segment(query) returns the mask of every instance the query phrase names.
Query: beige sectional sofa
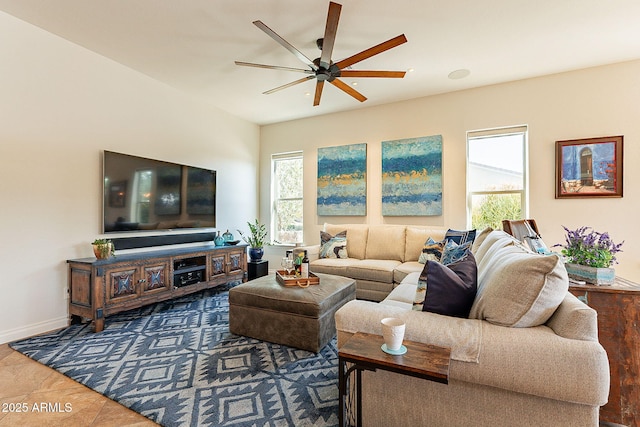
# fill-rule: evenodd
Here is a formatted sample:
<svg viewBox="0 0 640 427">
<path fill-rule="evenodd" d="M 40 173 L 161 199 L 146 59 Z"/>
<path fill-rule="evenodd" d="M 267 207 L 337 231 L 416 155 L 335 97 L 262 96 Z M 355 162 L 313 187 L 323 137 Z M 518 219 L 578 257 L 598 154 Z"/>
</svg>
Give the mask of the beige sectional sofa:
<svg viewBox="0 0 640 427">
<path fill-rule="evenodd" d="M 477 266 L 478 291 L 468 319 L 412 310 L 420 272 L 409 273 L 381 303 L 359 300 L 349 302 L 335 313 L 339 347 L 357 331 L 381 334 L 380 320 L 386 317 L 398 317 L 406 322 L 405 339 L 449 347 L 452 351 L 448 385 L 382 371 L 363 372 L 363 425 L 506 426 L 598 426 L 599 406 L 606 404 L 609 390 L 609 370 L 606 352 L 598 342 L 597 313 L 568 292 L 568 278 L 560 257 L 534 254 L 504 232 L 487 230 L 478 236 L 472 250 Z"/>
<path fill-rule="evenodd" d="M 418 260 L 425 242 L 429 236 L 438 241 L 444 238 L 447 228 L 437 227 L 392 225 L 343 224 L 338 225 L 326 223 L 323 230 L 332 235 L 346 231 L 348 252 L 348 258 L 319 258 L 320 245 L 306 247 L 310 261 L 310 271 L 348 277 L 356 280 L 356 298 L 374 301 L 382 301 L 409 273 L 421 271 L 424 266 Z"/>
</svg>

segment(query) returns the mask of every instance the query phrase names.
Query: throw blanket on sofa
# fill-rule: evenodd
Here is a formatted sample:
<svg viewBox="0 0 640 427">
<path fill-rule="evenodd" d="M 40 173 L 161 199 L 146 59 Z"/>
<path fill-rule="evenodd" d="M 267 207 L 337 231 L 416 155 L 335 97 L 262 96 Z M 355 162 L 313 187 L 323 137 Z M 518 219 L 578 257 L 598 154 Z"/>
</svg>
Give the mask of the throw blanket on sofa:
<svg viewBox="0 0 640 427">
<path fill-rule="evenodd" d="M 430 313 L 419 313 L 425 314 L 424 318 L 413 317 L 405 319 L 405 322 L 419 322 L 423 327 L 416 329 L 412 329 L 412 332 L 405 335 L 407 339 L 451 348 L 451 359 L 466 362 L 478 363 L 480 348 L 482 340 L 482 321 L 475 319 L 470 319 L 454 318 L 442 315 Z"/>
</svg>

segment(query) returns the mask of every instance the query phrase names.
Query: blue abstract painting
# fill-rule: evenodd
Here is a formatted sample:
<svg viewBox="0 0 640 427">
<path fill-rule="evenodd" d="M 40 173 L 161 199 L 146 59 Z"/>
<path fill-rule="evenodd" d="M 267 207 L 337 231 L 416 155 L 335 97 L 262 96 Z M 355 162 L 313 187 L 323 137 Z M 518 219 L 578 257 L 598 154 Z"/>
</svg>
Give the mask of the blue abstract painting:
<svg viewBox="0 0 640 427">
<path fill-rule="evenodd" d="M 382 216 L 435 216 L 442 215 L 442 135 L 424 137 L 382 142 Z"/>
<path fill-rule="evenodd" d="M 321 216 L 337 215 L 342 216 L 366 216 L 366 160 L 367 156 L 366 143 L 342 146 L 318 148 L 317 210 L 317 214 Z"/>
</svg>

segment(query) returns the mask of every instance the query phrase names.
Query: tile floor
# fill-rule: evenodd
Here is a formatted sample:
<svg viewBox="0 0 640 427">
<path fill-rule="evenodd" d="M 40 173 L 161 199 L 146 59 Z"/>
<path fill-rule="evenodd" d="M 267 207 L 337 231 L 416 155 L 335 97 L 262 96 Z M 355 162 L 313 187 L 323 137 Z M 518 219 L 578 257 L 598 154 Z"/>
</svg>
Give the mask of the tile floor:
<svg viewBox="0 0 640 427">
<path fill-rule="evenodd" d="M 0 346 L 0 426 L 16 427 L 20 426 L 111 427 L 144 427 L 157 426 L 156 423 L 51 369 L 11 349 L 6 343 Z M 24 412 L 17 411 L 25 408 Z"/>
<path fill-rule="evenodd" d="M 6 344 L 1 344 L 0 349 L 0 427 L 59 427 L 149 427 L 158 425 L 150 420 L 59 373 L 13 350 Z M 599 427 L 624 427 L 617 424 L 601 422 Z M 21 408 L 26 408 L 26 412 L 17 412 Z"/>
</svg>

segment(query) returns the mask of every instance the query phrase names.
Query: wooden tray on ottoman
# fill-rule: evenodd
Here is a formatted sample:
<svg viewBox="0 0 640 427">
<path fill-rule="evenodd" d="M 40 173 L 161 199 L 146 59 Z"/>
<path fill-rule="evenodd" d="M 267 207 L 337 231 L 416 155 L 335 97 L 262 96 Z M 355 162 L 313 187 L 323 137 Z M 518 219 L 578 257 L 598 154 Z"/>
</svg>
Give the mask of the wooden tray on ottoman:
<svg viewBox="0 0 640 427">
<path fill-rule="evenodd" d="M 284 286 L 290 286 L 307 287 L 310 285 L 319 285 L 320 280 L 318 276 L 314 275 L 313 273 L 309 273 L 309 278 L 304 278 L 289 276 L 285 270 L 276 270 L 276 278 L 279 283 Z"/>
</svg>

